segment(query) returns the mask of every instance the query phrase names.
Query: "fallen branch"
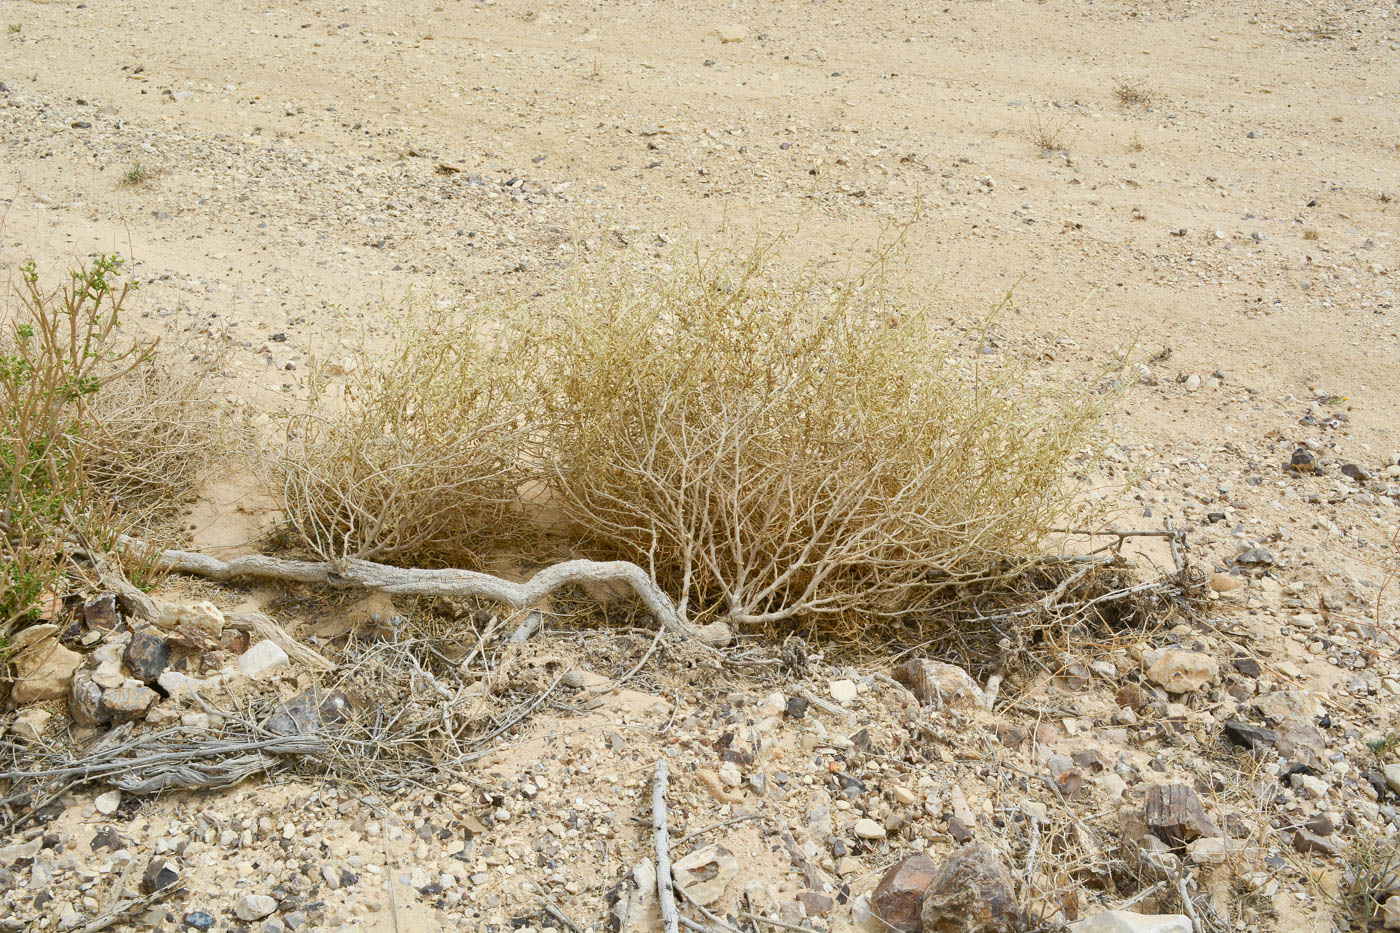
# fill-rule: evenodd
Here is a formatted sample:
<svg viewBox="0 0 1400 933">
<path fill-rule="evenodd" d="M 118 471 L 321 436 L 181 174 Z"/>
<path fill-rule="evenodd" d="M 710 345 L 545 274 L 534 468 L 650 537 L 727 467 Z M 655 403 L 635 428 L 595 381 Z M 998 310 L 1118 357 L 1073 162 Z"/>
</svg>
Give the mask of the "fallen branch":
<svg viewBox="0 0 1400 933">
<path fill-rule="evenodd" d="M 666 795 L 669 773 L 666 758 L 661 758 L 655 765 L 652 807 L 658 900 L 665 933 L 678 933 L 679 917 L 675 901 L 668 836 Z"/>
<path fill-rule="evenodd" d="M 178 882 L 143 897 L 122 901 L 110 910 L 79 928 L 75 933 L 98 933 L 179 891 L 184 890 L 184 882 Z"/>
<path fill-rule="evenodd" d="M 640 566 L 626 561 L 570 560 L 541 569 L 528 581 L 520 584 L 487 574 L 467 570 L 402 568 L 354 559 L 330 562 L 312 562 L 251 555 L 224 561 L 200 553 L 176 549 L 159 550 L 133 537 L 119 536 L 121 546 L 137 550 L 164 570 L 200 576 L 222 582 L 245 578 L 328 586 L 334 588 L 362 588 L 398 595 L 441 597 L 481 597 L 522 610 L 532 607 L 561 586 L 583 583 L 624 583 L 631 587 L 652 615 L 672 631 L 712 647 L 730 642 L 733 633 L 724 621 L 697 627 L 682 617 L 671 600 Z"/>
</svg>

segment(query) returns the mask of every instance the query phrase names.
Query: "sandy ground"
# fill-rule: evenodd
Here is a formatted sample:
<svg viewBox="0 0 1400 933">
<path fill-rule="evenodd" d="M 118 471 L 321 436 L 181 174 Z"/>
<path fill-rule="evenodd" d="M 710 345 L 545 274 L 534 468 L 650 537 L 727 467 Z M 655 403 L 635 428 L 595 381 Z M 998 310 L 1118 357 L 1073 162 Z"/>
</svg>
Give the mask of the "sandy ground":
<svg viewBox="0 0 1400 933">
<path fill-rule="evenodd" d="M 1200 559 L 1222 570 L 1242 547 L 1267 540 L 1280 560 L 1278 577 L 1324 588 L 1361 618 L 1380 578 L 1381 545 L 1400 515 L 1384 474 L 1400 452 L 1400 241 L 1400 12 L 1333 2 L 1019 2 L 581 3 L 264 4 L 234 0 L 190 8 L 144 1 L 82 4 L 1 0 L 0 52 L 0 267 L 34 258 L 50 270 L 100 251 L 127 255 L 142 286 L 139 327 L 174 338 L 211 333 L 227 343 L 227 396 L 252 413 L 275 417 L 298 407 L 312 361 L 343 353 L 347 324 L 383 332 L 387 310 L 414 296 L 460 304 L 492 295 L 549 292 L 574 254 L 632 249 L 661 260 L 672 243 L 709 245 L 762 232 L 788 234 L 785 262 L 842 266 L 863 256 L 892 228 L 911 222 L 903 280 L 961 327 L 975 327 L 1012 287 L 1015 301 L 992 324 L 998 346 L 1055 347 L 1051 369 L 1101 363 L 1133 347 L 1149 376 L 1114 415 L 1115 453 L 1135 478 L 1135 521 L 1174 516 L 1191 530 Z M 195 515 L 194 544 L 238 549 L 265 523 L 268 503 L 244 476 L 222 477 Z M 1300 442 L 1314 444 L 1332 468 L 1304 485 L 1279 469 Z M 1345 675 L 1306 653 L 1297 644 L 1291 673 L 1329 689 Z M 1284 599 L 1276 584 L 1244 626 L 1257 635 L 1276 633 Z M 1360 463 L 1380 484 L 1361 488 L 1336 471 L 1339 463 Z M 1208 524 L 1207 513 L 1224 507 L 1231 521 Z"/>
</svg>

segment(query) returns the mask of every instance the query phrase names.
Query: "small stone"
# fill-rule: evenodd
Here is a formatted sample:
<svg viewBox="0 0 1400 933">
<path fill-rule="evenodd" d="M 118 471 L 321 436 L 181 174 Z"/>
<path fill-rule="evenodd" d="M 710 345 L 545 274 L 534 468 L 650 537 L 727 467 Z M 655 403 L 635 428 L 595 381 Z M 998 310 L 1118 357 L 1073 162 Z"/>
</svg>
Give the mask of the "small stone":
<svg viewBox="0 0 1400 933">
<path fill-rule="evenodd" d="M 1319 854 L 1333 856 L 1341 854 L 1343 847 L 1335 840 L 1321 836 L 1311 832 L 1305 828 L 1299 828 L 1294 833 L 1292 843 L 1294 850 L 1303 854 Z"/>
<path fill-rule="evenodd" d="M 957 816 L 949 817 L 947 822 L 948 832 L 958 844 L 963 844 L 972 841 L 974 834 L 964 821 Z"/>
<path fill-rule="evenodd" d="M 918 659 L 912 659 L 895 668 L 895 678 L 910 689 L 921 702 L 932 704 L 937 707 L 980 708 L 985 704 L 985 694 L 969 674 L 958 666 L 941 662 Z"/>
<path fill-rule="evenodd" d="M 1195 691 L 1216 677 L 1218 673 L 1218 663 L 1207 654 L 1179 649 L 1166 649 L 1148 668 L 1147 673 L 1149 678 L 1170 692 L 1179 694 Z"/>
<path fill-rule="evenodd" d="M 1382 770 L 1386 784 L 1393 793 L 1400 794 L 1400 763 L 1392 763 L 1384 766 Z"/>
<path fill-rule="evenodd" d="M 805 698 L 794 696 L 787 699 L 784 711 L 785 718 L 800 720 L 804 717 L 811 703 Z"/>
<path fill-rule="evenodd" d="M 1354 463 L 1347 463 L 1341 466 L 1340 471 L 1343 475 L 1363 484 L 1372 478 L 1372 473 L 1359 465 Z"/>
<path fill-rule="evenodd" d="M 9 732 L 24 742 L 29 743 L 38 741 L 42 736 L 47 724 L 52 717 L 52 713 L 48 710 L 36 707 L 27 709 L 17 715 L 9 728 Z"/>
<path fill-rule="evenodd" d="M 1162 915 L 1146 915 L 1127 911 L 1115 910 L 1101 913 L 1071 925 L 1071 933 L 1193 933 L 1193 925 L 1187 916 L 1178 914 Z"/>
<path fill-rule="evenodd" d="M 124 686 L 103 692 L 102 703 L 108 712 L 112 724 L 119 725 L 142 718 L 160 697 L 155 691 L 145 686 Z"/>
<path fill-rule="evenodd" d="M 270 915 L 277 909 L 277 902 L 272 897 L 265 895 L 252 894 L 241 897 L 235 905 L 234 912 L 238 919 L 247 922 L 257 921 Z"/>
<path fill-rule="evenodd" d="M 1400 897 L 1392 896 L 1383 903 L 1381 910 L 1381 917 L 1384 930 L 1400 930 Z"/>
<path fill-rule="evenodd" d="M 1148 792 L 1144 814 L 1147 827 L 1156 837 L 1172 846 L 1189 844 L 1199 838 L 1221 836 L 1220 831 L 1206 815 L 1202 803 L 1194 790 L 1186 784 L 1154 785 Z"/>
<path fill-rule="evenodd" d="M 170 862 L 162 858 L 157 858 L 152 860 L 144 874 L 141 883 L 141 891 L 146 894 L 151 894 L 176 883 L 179 879 L 178 869 Z"/>
<path fill-rule="evenodd" d="M 829 681 L 829 687 L 830 693 L 834 701 L 839 704 L 845 706 L 850 704 L 859 696 L 858 686 L 851 680 L 842 679 Z"/>
<path fill-rule="evenodd" d="M 142 630 L 134 633 L 123 654 L 123 661 L 133 677 L 148 686 L 156 682 L 168 666 L 171 650 L 169 641 L 152 631 Z"/>
<path fill-rule="evenodd" d="M 1233 744 L 1253 750 L 1259 750 L 1274 746 L 1277 740 L 1277 735 L 1273 730 L 1236 720 L 1230 720 L 1225 723 L 1223 728 L 1224 734 Z"/>
<path fill-rule="evenodd" d="M 901 933 L 921 933 L 922 927 L 921 907 L 924 896 L 934 877 L 936 866 L 928 856 L 922 853 L 915 853 L 902 859 L 887 871 L 873 893 L 871 903 L 874 913 L 888 928 Z"/>
<path fill-rule="evenodd" d="M 885 838 L 886 832 L 883 826 L 874 820 L 867 818 L 860 818 L 854 823 L 853 831 L 857 837 L 868 840 L 877 840 Z"/>
<path fill-rule="evenodd" d="M 1275 562 L 1275 558 L 1267 548 L 1261 547 L 1255 547 L 1246 550 L 1236 557 L 1236 564 L 1250 566 L 1266 566 L 1271 565 Z"/>
<path fill-rule="evenodd" d="M 1334 833 L 1336 828 L 1332 821 L 1326 814 L 1320 813 L 1316 813 L 1307 820 L 1304 827 L 1310 832 L 1320 837 L 1326 837 L 1330 836 Z"/>
<path fill-rule="evenodd" d="M 924 898 L 921 913 L 924 933 L 1014 933 L 1024 928 L 1025 919 L 1017 905 L 1012 880 L 996 851 L 983 844 L 970 844 L 958 848 L 939 865 Z"/>
<path fill-rule="evenodd" d="M 122 798 L 121 792 L 117 790 L 113 790 L 104 793 L 96 797 L 94 801 L 94 806 L 99 813 L 106 816 L 110 816 L 114 814 L 120 806 Z"/>
<path fill-rule="evenodd" d="M 718 774 L 722 782 L 727 786 L 731 788 L 736 788 L 741 786 L 743 782 L 743 776 L 735 762 L 727 760 L 723 762 L 719 770 Z"/>
<path fill-rule="evenodd" d="M 830 912 L 835 905 L 834 898 L 811 891 L 804 891 L 796 894 L 796 899 L 802 906 L 806 917 L 811 918 L 824 916 Z"/>
<path fill-rule="evenodd" d="M 289 665 L 289 657 L 283 649 L 272 641 L 264 640 L 252 646 L 237 660 L 239 672 L 251 679 L 258 679 Z"/>
<path fill-rule="evenodd" d="M 896 784 L 891 787 L 891 793 L 899 804 L 906 806 L 915 804 L 918 800 L 918 795 L 903 785 Z"/>
<path fill-rule="evenodd" d="M 108 632 L 114 629 L 119 623 L 120 619 L 118 614 L 116 598 L 114 594 L 102 594 L 83 603 L 82 610 L 83 622 L 89 630 L 101 632 Z"/>
<path fill-rule="evenodd" d="M 673 880 L 676 886 L 683 889 L 687 898 L 702 906 L 707 906 L 720 898 L 728 884 L 739 872 L 739 862 L 728 849 L 715 843 L 695 851 L 675 862 L 672 867 Z"/>
<path fill-rule="evenodd" d="M 188 927 L 203 932 L 209 930 L 213 927 L 215 920 L 213 916 L 203 911 L 193 911 L 186 914 L 183 922 Z"/>
<path fill-rule="evenodd" d="M 1222 864 L 1228 857 L 1231 851 L 1229 844 L 1225 839 L 1216 837 L 1203 837 L 1191 843 L 1187 848 L 1188 859 L 1194 864 L 1207 865 L 1215 865 Z"/>
<path fill-rule="evenodd" d="M 226 623 L 223 613 L 210 602 L 206 601 L 195 604 L 169 604 L 162 607 L 155 624 L 158 628 L 168 631 L 183 630 L 188 634 L 198 633 L 208 637 L 217 643 Z"/>
<path fill-rule="evenodd" d="M 103 690 L 93 681 L 91 671 L 80 671 L 74 676 L 69 690 L 68 705 L 69 714 L 78 725 L 87 728 L 96 728 L 110 723 L 111 713 L 103 702 Z"/>
<path fill-rule="evenodd" d="M 1184 383 L 1184 387 L 1187 392 L 1196 392 L 1201 386 L 1202 380 L 1199 374 L 1192 373 L 1185 378 Z"/>
<path fill-rule="evenodd" d="M 1296 717 L 1291 717 L 1282 721 L 1275 727 L 1276 739 L 1275 745 L 1280 755 L 1295 763 L 1300 764 L 1314 771 L 1322 771 L 1326 749 L 1326 736 L 1309 720 Z"/>
<path fill-rule="evenodd" d="M 1226 573 L 1215 573 L 1210 577 L 1209 586 L 1212 591 L 1222 594 L 1238 590 L 1243 587 L 1243 581 L 1237 576 Z"/>
<path fill-rule="evenodd" d="M 1237 672 L 1246 677 L 1257 678 L 1262 674 L 1262 667 L 1256 659 L 1245 655 L 1241 655 L 1233 658 L 1232 665 Z"/>
<path fill-rule="evenodd" d="M 1316 472 L 1318 465 L 1317 456 L 1305 448 L 1297 448 L 1290 457 L 1289 469 L 1301 473 L 1311 473 Z"/>
</svg>

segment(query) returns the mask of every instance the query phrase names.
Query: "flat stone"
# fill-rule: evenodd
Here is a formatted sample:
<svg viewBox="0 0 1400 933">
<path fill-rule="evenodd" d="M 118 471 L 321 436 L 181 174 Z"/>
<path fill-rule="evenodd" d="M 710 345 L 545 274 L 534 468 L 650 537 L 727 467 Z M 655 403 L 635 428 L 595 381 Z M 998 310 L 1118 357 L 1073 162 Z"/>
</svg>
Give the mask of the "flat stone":
<svg viewBox="0 0 1400 933">
<path fill-rule="evenodd" d="M 120 791 L 116 790 L 112 790 L 104 793 L 95 798 L 94 805 L 99 813 L 106 816 L 110 816 L 115 813 L 120 806 L 122 798 Z"/>
<path fill-rule="evenodd" d="M 36 742 L 41 738 L 48 722 L 52 717 L 52 712 L 38 707 L 25 710 L 17 715 L 9 728 L 9 732 L 22 741 L 28 743 Z"/>
<path fill-rule="evenodd" d="M 134 633 L 123 655 L 123 661 L 133 677 L 147 685 L 156 683 L 169 664 L 171 649 L 169 642 L 154 631 L 142 630 Z"/>
<path fill-rule="evenodd" d="M 739 872 L 739 862 L 728 849 L 715 843 L 701 848 L 675 862 L 671 868 L 675 885 L 684 889 L 686 897 L 703 906 L 707 906 L 720 898 L 728 884 Z"/>
<path fill-rule="evenodd" d="M 338 724 L 349 720 L 351 709 L 348 698 L 342 690 L 323 692 L 316 688 L 311 688 L 287 701 L 266 719 L 262 728 L 276 735 L 301 735 L 314 733 L 327 726 Z"/>
<path fill-rule="evenodd" d="M 13 639 L 10 648 L 15 669 L 15 678 L 10 697 L 12 703 L 17 706 L 64 697 L 69 690 L 75 673 L 82 664 L 82 656 L 59 643 L 57 627 L 50 624 L 32 626 L 20 631 Z"/>
<path fill-rule="evenodd" d="M 902 859 L 887 871 L 877 886 L 871 898 L 871 906 L 876 916 L 890 929 L 903 933 L 922 933 L 921 907 L 924 896 L 934 878 L 936 866 L 928 856 L 922 853 L 915 853 Z"/>
<path fill-rule="evenodd" d="M 833 700 L 843 706 L 848 705 L 858 698 L 859 693 L 857 685 L 851 680 L 842 679 L 829 681 L 829 690 Z"/>
<path fill-rule="evenodd" d="M 1235 575 L 1224 573 L 1215 573 L 1210 577 L 1209 584 L 1210 589 L 1221 594 L 1237 591 L 1243 587 L 1243 581 Z"/>
<path fill-rule="evenodd" d="M 996 851 L 983 844 L 974 843 L 960 847 L 940 863 L 925 895 L 921 910 L 923 933 L 1016 933 L 1025 927 L 1025 919 L 1016 902 L 1014 883 Z"/>
<path fill-rule="evenodd" d="M 940 708 L 981 708 L 985 702 L 985 694 L 968 672 L 956 665 L 922 659 L 912 659 L 896 667 L 894 674 L 897 680 L 908 687 L 921 702 Z"/>
<path fill-rule="evenodd" d="M 1193 927 L 1189 918 L 1180 914 L 1158 915 L 1146 915 L 1127 911 L 1115 910 L 1101 913 L 1070 925 L 1071 933 L 1193 933 Z"/>
<path fill-rule="evenodd" d="M 1266 748 L 1273 747 L 1277 740 L 1277 735 L 1273 730 L 1238 720 L 1231 720 L 1224 723 L 1223 731 L 1226 738 L 1234 744 L 1253 750 L 1260 750 Z"/>
<path fill-rule="evenodd" d="M 83 622 L 91 631 L 106 632 L 113 630 L 120 622 L 117 607 L 117 601 L 114 594 L 103 594 L 86 601 L 82 607 Z"/>
<path fill-rule="evenodd" d="M 857 819 L 852 829 L 857 837 L 868 840 L 877 840 L 885 838 L 886 830 L 881 824 L 874 820 L 867 818 Z"/>
<path fill-rule="evenodd" d="M 192 604 L 168 604 L 162 607 L 155 624 L 158 628 L 169 631 L 183 630 L 188 636 L 197 633 L 218 642 L 226 623 L 223 613 L 209 601 Z"/>
<path fill-rule="evenodd" d="M 796 894 L 796 899 L 802 906 L 806 917 L 812 918 L 825 916 L 835 907 L 834 898 L 816 892 L 804 891 Z"/>
<path fill-rule="evenodd" d="M 109 724 L 111 720 L 111 712 L 103 702 L 103 690 L 93 681 L 91 671 L 80 671 L 73 678 L 70 687 L 68 699 L 68 711 L 75 723 L 86 728 L 96 728 Z"/>
<path fill-rule="evenodd" d="M 144 874 L 141 883 L 141 890 L 148 895 L 176 883 L 179 879 L 179 873 L 177 868 L 174 864 L 163 858 L 157 858 L 152 860 Z"/>
<path fill-rule="evenodd" d="M 1326 753 L 1326 737 L 1317 726 L 1309 720 L 1297 718 L 1289 718 L 1279 723 L 1275 728 L 1276 737 L 1275 746 L 1280 754 L 1292 762 L 1303 765 L 1314 771 L 1323 771 L 1323 760 Z"/>
<path fill-rule="evenodd" d="M 143 718 L 159 698 L 158 694 L 149 687 L 128 685 L 104 691 L 101 702 L 108 712 L 111 722 L 117 725 Z"/>
<path fill-rule="evenodd" d="M 1333 839 L 1318 835 L 1305 828 L 1298 828 L 1295 832 L 1292 839 L 1292 845 L 1295 851 L 1304 854 L 1319 854 L 1331 856 L 1338 856 L 1343 850 L 1343 846 Z"/>
</svg>

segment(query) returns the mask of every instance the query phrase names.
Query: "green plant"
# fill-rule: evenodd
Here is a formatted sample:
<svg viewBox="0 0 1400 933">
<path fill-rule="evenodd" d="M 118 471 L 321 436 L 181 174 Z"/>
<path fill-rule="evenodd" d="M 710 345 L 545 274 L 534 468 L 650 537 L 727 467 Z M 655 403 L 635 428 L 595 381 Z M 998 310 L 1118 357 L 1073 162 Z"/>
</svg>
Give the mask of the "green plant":
<svg viewBox="0 0 1400 933">
<path fill-rule="evenodd" d="M 582 547 L 638 562 L 679 598 L 683 613 L 726 618 L 742 627 L 779 632 L 801 629 L 847 640 L 927 613 L 942 601 L 1015 573 L 1074 500 L 1065 475 L 1070 459 L 1085 447 L 1106 400 L 1085 383 L 1058 387 L 1029 380 L 1027 365 L 957 352 L 934 332 L 930 311 L 891 295 L 886 250 L 865 271 L 839 282 L 821 282 L 814 273 L 786 282 L 775 278 L 770 247 L 706 258 L 680 256 L 662 268 L 635 271 L 622 265 L 580 266 L 574 286 L 556 308 L 537 317 L 543 358 L 536 368 L 550 497 Z"/>
<path fill-rule="evenodd" d="M 1400 736 L 1391 731 L 1383 737 L 1366 742 L 1367 747 L 1376 758 L 1383 759 L 1392 752 L 1400 747 Z"/>
<path fill-rule="evenodd" d="M 153 179 L 155 172 L 142 162 L 136 161 L 125 173 L 122 178 L 122 185 L 129 187 L 136 187 L 144 185 Z"/>
</svg>

